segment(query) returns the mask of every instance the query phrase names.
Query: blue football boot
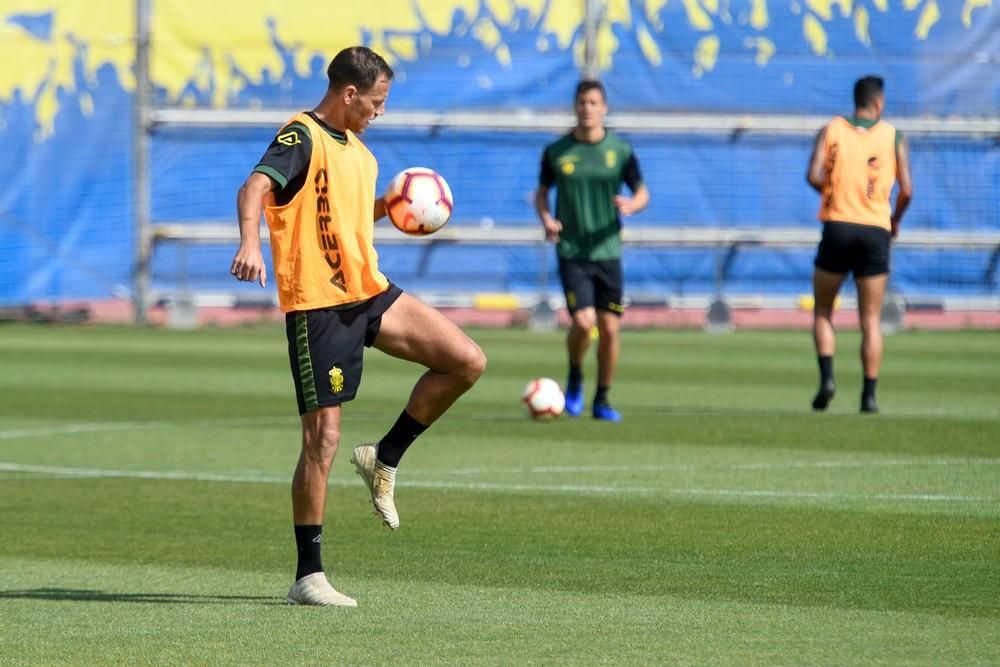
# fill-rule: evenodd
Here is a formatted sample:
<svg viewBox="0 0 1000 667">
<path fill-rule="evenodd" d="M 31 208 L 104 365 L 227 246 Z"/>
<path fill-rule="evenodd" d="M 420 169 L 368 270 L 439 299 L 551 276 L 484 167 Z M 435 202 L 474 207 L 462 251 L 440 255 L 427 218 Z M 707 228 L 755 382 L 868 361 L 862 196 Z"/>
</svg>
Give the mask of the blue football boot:
<svg viewBox="0 0 1000 667">
<path fill-rule="evenodd" d="M 565 393 L 565 410 L 566 414 L 573 417 L 577 417 L 582 414 L 584 403 L 584 394 L 582 382 L 574 387 L 567 382 L 567 389 Z"/>
<path fill-rule="evenodd" d="M 622 416 L 613 407 L 606 403 L 595 403 L 593 406 L 592 413 L 594 418 L 600 420 L 614 422 L 618 422 L 622 421 Z"/>
</svg>

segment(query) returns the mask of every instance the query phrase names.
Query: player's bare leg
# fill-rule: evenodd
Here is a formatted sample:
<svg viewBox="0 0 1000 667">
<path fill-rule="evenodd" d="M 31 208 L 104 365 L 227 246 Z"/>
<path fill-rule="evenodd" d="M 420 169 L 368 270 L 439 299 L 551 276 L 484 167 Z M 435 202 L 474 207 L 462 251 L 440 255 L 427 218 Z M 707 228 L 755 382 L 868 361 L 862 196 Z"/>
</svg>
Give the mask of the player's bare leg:
<svg viewBox="0 0 1000 667">
<path fill-rule="evenodd" d="M 358 606 L 355 600 L 336 591 L 329 583 L 322 568 L 320 550 L 328 478 L 340 439 L 340 406 L 323 407 L 302 415 L 302 448 L 292 482 L 293 519 L 299 556 L 296 579 L 286 598 L 289 604 L 350 607 Z"/>
<path fill-rule="evenodd" d="M 812 404 L 814 410 L 825 410 L 835 394 L 835 385 L 832 368 L 832 361 L 835 353 L 836 343 L 835 331 L 832 320 L 835 301 L 846 275 L 829 272 L 815 267 L 813 276 L 814 308 L 813 337 L 820 370 L 820 385 Z"/>
<path fill-rule="evenodd" d="M 339 406 L 322 407 L 301 416 L 302 432 L 302 447 L 292 483 L 293 518 L 296 525 L 319 524 L 323 522 L 328 479 L 332 464 L 340 441 L 340 423 L 341 407 Z"/>
<path fill-rule="evenodd" d="M 566 339 L 570 370 L 565 389 L 565 410 L 568 415 L 576 417 L 582 413 L 584 401 L 583 379 L 581 371 L 584 359 L 591 342 L 591 332 L 597 323 L 596 310 L 592 307 L 585 307 L 573 312 L 571 323 Z"/>
<path fill-rule="evenodd" d="M 607 393 L 612 385 L 617 368 L 620 351 L 620 318 L 618 314 L 603 310 L 597 312 L 597 324 L 599 335 L 597 354 L 598 366 L 598 386 L 593 407 L 593 414 L 595 418 L 610 421 L 620 421 L 621 417 L 610 405 L 607 399 Z"/>
<path fill-rule="evenodd" d="M 359 445 L 354 450 L 351 460 L 368 486 L 376 513 L 389 528 L 396 529 L 400 526 L 394 502 L 394 485 L 397 465 L 406 448 L 476 382 L 485 370 L 486 358 L 481 349 L 456 325 L 437 310 L 404 292 L 382 317 L 381 326 L 373 347 L 392 356 L 421 364 L 428 369 L 418 380 L 400 417 L 380 443 Z"/>
<path fill-rule="evenodd" d="M 865 383 L 861 401 L 861 413 L 878 413 L 875 391 L 883 354 L 883 340 L 880 327 L 881 311 L 888 279 L 888 273 L 879 275 L 861 278 L 856 278 L 860 327 L 862 332 L 861 355 Z"/>
<path fill-rule="evenodd" d="M 456 325 L 437 310 L 404 292 L 383 316 L 380 331 L 374 342 L 374 347 L 392 356 L 423 365 L 428 369 L 413 388 L 406 409 L 413 418 L 426 426 L 431 425 L 464 393 L 475 383 L 485 370 L 486 358 L 480 347 Z"/>
</svg>

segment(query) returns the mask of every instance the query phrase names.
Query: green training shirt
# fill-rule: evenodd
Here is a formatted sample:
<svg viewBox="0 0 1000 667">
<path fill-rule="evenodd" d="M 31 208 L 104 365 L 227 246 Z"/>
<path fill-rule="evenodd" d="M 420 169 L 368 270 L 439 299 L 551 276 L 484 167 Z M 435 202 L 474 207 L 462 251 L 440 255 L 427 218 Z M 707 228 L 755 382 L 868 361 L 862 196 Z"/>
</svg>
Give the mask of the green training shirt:
<svg viewBox="0 0 1000 667">
<path fill-rule="evenodd" d="M 570 133 L 547 146 L 542 157 L 540 180 L 542 186 L 556 188 L 555 216 L 563 225 L 557 250 L 560 259 L 592 261 L 617 259 L 621 257 L 620 227 L 621 221 L 613 200 L 625 183 L 633 193 L 642 183 L 638 162 L 630 144 L 607 130 L 602 141 L 592 144 L 579 141 Z"/>
</svg>

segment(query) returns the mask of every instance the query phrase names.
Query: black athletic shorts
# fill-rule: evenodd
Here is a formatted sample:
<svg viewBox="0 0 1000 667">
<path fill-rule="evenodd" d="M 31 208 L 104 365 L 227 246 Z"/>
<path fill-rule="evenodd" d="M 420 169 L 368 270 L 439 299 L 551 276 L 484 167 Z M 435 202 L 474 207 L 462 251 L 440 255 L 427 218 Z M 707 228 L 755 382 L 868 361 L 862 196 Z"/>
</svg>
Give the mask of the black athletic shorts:
<svg viewBox="0 0 1000 667">
<path fill-rule="evenodd" d="M 623 279 L 621 259 L 611 260 L 589 261 L 568 260 L 559 258 L 558 263 L 560 276 L 569 312 L 573 313 L 581 309 L 589 307 L 622 315 L 624 311 L 623 300 Z"/>
<path fill-rule="evenodd" d="M 300 416 L 321 407 L 337 405 L 354 399 L 360 384 L 363 361 L 363 347 L 371 347 L 380 329 L 382 316 L 403 292 L 400 288 L 390 283 L 388 290 L 359 304 L 347 307 L 331 308 L 286 313 L 286 332 L 289 356 Z"/>
<path fill-rule="evenodd" d="M 870 225 L 839 222 L 824 222 L 822 236 L 814 263 L 817 268 L 833 273 L 844 274 L 850 272 L 857 278 L 889 273 L 891 233 L 887 230 Z"/>
</svg>

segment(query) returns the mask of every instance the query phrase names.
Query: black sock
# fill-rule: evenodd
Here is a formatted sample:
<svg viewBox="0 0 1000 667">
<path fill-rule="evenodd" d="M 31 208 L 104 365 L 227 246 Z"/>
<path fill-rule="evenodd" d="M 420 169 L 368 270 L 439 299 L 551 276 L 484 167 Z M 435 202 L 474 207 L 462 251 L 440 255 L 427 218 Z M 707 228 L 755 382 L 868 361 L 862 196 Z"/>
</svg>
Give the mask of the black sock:
<svg viewBox="0 0 1000 667">
<path fill-rule="evenodd" d="M 820 373 L 820 384 L 823 385 L 834 382 L 833 373 L 833 356 L 822 356 L 818 355 L 817 357 Z"/>
<path fill-rule="evenodd" d="M 877 378 L 864 378 L 863 398 L 874 399 L 876 390 Z"/>
<path fill-rule="evenodd" d="M 387 466 L 394 468 L 398 466 L 400 460 L 407 449 L 419 435 L 423 433 L 428 427 L 416 421 L 404 410 L 400 415 L 396 422 L 378 444 L 377 451 L 377 460 Z"/>
<path fill-rule="evenodd" d="M 594 405 L 608 405 L 608 399 L 607 397 L 610 390 L 610 386 L 598 386 L 595 394 L 594 401 Z"/>
<path fill-rule="evenodd" d="M 294 529 L 298 555 L 298 561 L 296 573 L 296 580 L 313 573 L 323 571 L 321 560 L 322 525 L 295 525 Z"/>
<path fill-rule="evenodd" d="M 574 391 L 579 389 L 583 381 L 582 365 L 570 363 L 569 366 L 569 373 L 567 385 L 567 391 Z"/>
</svg>

